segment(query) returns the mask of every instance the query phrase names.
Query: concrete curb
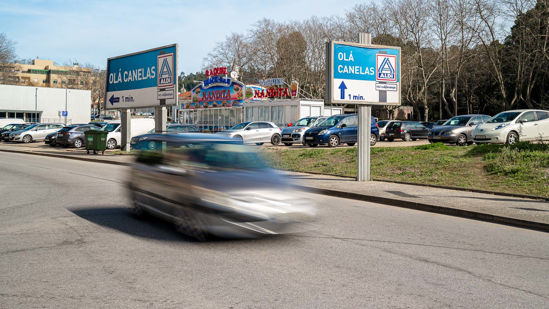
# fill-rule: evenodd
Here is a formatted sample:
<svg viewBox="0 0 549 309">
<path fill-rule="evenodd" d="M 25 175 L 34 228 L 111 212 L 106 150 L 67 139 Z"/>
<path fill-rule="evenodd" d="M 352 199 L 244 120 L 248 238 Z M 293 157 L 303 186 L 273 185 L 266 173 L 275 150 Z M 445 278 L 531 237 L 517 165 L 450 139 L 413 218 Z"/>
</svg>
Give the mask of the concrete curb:
<svg viewBox="0 0 549 309">
<path fill-rule="evenodd" d="M 336 197 L 363 201 L 382 204 L 392 206 L 417 210 L 470 219 L 528 229 L 549 233 L 549 224 L 542 223 L 511 218 L 464 210 L 459 209 L 420 203 L 371 195 L 354 193 L 327 189 L 322 189 L 306 186 L 298 186 L 300 190 Z M 125 166 L 132 165 L 129 163 L 112 161 L 101 159 L 84 158 L 59 154 L 52 154 L 36 152 L 31 152 L 14 150 L 0 149 L 0 152 L 16 153 L 68 159 L 106 164 Z"/>
<path fill-rule="evenodd" d="M 528 229 L 549 233 L 549 224 L 506 217 L 471 211 L 454 208 L 432 205 L 409 201 L 356 193 L 346 192 L 335 190 L 314 188 L 306 186 L 300 186 L 301 189 L 312 192 L 335 197 L 358 200 L 362 201 L 382 204 L 392 206 L 417 210 L 458 217 L 493 223 Z"/>
</svg>

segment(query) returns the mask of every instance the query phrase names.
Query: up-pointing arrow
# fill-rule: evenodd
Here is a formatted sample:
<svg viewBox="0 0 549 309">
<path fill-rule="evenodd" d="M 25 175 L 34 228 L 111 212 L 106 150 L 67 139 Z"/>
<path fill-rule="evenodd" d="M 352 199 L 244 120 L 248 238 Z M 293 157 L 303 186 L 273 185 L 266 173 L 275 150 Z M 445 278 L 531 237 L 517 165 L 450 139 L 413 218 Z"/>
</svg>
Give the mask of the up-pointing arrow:
<svg viewBox="0 0 549 309">
<path fill-rule="evenodd" d="M 340 90 L 340 99 L 343 100 L 345 99 L 345 91 L 347 88 L 344 82 L 342 81 L 339 87 L 338 87 Z"/>
</svg>

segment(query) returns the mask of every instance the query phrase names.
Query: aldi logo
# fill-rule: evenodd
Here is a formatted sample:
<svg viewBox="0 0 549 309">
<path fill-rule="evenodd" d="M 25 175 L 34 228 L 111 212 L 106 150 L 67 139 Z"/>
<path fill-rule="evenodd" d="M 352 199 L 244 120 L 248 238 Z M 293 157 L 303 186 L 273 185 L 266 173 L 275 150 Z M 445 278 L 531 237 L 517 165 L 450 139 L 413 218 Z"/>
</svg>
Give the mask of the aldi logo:
<svg viewBox="0 0 549 309">
<path fill-rule="evenodd" d="M 395 55 L 380 54 L 376 54 L 376 81 L 396 82 L 397 80 L 396 75 L 397 77 L 397 56 Z"/>
<path fill-rule="evenodd" d="M 173 53 L 169 53 L 167 54 L 157 55 L 157 62 L 158 74 L 157 87 L 161 88 L 164 87 L 170 87 L 174 86 L 174 78 L 173 63 L 174 65 L 173 57 Z"/>
</svg>

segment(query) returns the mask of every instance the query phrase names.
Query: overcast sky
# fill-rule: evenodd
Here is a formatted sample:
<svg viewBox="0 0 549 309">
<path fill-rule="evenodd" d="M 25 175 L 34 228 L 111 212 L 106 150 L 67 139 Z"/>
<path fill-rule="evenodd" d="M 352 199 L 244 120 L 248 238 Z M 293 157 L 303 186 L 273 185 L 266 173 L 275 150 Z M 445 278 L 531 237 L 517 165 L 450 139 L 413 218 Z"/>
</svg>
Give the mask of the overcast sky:
<svg viewBox="0 0 549 309">
<path fill-rule="evenodd" d="M 45 1 L 31 0 L 0 0 L 0 32 L 4 32 L 10 39 L 16 42 L 15 49 L 18 59 L 38 58 L 51 59 L 60 65 L 75 60 L 82 64 L 91 64 L 102 68 L 106 68 L 106 58 L 174 43 L 179 43 L 179 70 L 187 73 L 200 71 L 204 57 L 212 50 L 216 42 L 222 41 L 230 32 L 245 33 L 260 19 L 267 18 L 279 21 L 303 20 L 313 16 L 342 16 L 356 4 L 366 2 L 355 0 L 280 0 L 274 1 L 210 0 L 199 0 L 195 1 L 179 0 L 148 1 L 128 0 L 95 1 L 57 0 Z"/>
</svg>

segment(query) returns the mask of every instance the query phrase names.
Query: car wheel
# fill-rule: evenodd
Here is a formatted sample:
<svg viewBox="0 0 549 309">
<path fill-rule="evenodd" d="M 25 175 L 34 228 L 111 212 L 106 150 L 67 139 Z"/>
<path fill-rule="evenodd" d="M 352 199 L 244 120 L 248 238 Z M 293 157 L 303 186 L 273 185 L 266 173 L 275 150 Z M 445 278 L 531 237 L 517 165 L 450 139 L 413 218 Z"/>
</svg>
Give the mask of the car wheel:
<svg viewBox="0 0 549 309">
<path fill-rule="evenodd" d="M 389 137 L 388 140 L 388 141 L 393 142 L 394 140 L 394 138 L 393 137 Z"/>
<path fill-rule="evenodd" d="M 328 146 L 331 147 L 336 147 L 340 144 L 340 140 L 338 136 L 336 135 L 332 135 L 329 137 Z"/>
<path fill-rule="evenodd" d="M 257 146 L 260 146 L 264 144 L 265 143 L 256 143 Z"/>
<path fill-rule="evenodd" d="M 467 139 L 466 135 L 462 134 L 460 134 L 457 139 L 456 144 L 458 146 L 465 146 L 467 143 Z"/>
<path fill-rule="evenodd" d="M 292 146 L 292 143 L 284 143 L 285 146 Z"/>
<path fill-rule="evenodd" d="M 24 143 L 28 143 L 32 142 L 32 136 L 30 135 L 25 135 L 22 140 L 23 140 Z"/>
<path fill-rule="evenodd" d="M 513 131 L 511 131 L 508 135 L 506 141 L 507 144 L 512 145 L 517 143 L 518 141 L 519 143 L 519 137 L 517 133 Z"/>
<path fill-rule="evenodd" d="M 380 137 L 379 139 L 380 141 L 384 141 L 385 139 L 385 137 Z"/>
<path fill-rule="evenodd" d="M 271 143 L 274 145 L 279 145 L 281 140 L 281 136 L 278 134 L 274 134 L 271 138 Z"/>
<path fill-rule="evenodd" d="M 199 215 L 187 210 L 180 210 L 178 213 L 178 218 L 176 222 L 176 227 L 179 232 L 198 241 L 207 241 L 207 234 L 203 223 Z"/>
<path fill-rule="evenodd" d="M 108 140 L 106 145 L 107 149 L 115 149 L 117 145 L 117 143 L 115 139 L 112 138 Z"/>
<path fill-rule="evenodd" d="M 317 144 L 306 144 L 310 147 L 316 147 L 319 145 Z"/>
<path fill-rule="evenodd" d="M 77 138 L 74 142 L 73 145 L 75 148 L 79 148 L 82 147 L 83 143 L 81 139 Z"/>
<path fill-rule="evenodd" d="M 234 139 L 243 143 L 244 143 L 243 137 L 239 135 L 236 135 L 232 138 Z"/>
<path fill-rule="evenodd" d="M 403 136 L 403 141 L 409 141 L 411 140 L 411 136 L 410 133 L 405 133 L 404 138 Z"/>
<path fill-rule="evenodd" d="M 348 146 L 354 146 L 355 145 L 354 141 L 353 143 L 347 143 Z"/>
<path fill-rule="evenodd" d="M 413 138 L 410 140 L 415 141 L 417 140 L 417 138 Z"/>
<path fill-rule="evenodd" d="M 377 142 L 377 135 L 375 134 L 371 134 L 370 137 L 370 146 L 374 146 Z"/>
<path fill-rule="evenodd" d="M 50 142 L 52 143 L 48 144 L 52 147 L 56 147 L 58 145 L 54 142 Z"/>
</svg>

